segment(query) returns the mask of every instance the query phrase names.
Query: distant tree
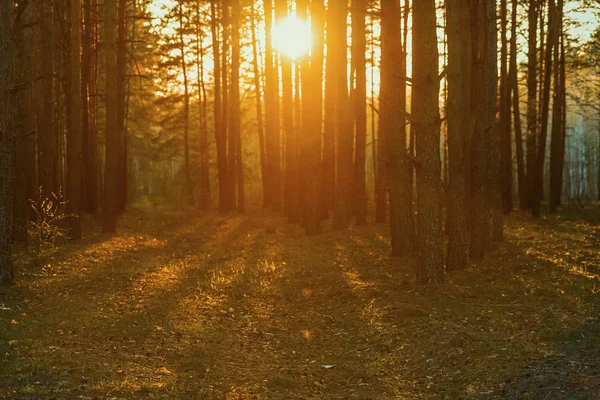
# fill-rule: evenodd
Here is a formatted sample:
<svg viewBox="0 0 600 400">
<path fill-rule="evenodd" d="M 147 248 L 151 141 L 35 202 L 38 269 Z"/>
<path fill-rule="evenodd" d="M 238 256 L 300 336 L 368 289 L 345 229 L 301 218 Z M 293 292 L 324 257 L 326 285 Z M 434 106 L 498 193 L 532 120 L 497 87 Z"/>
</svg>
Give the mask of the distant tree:
<svg viewBox="0 0 600 400">
<path fill-rule="evenodd" d="M 231 43 L 232 50 L 231 73 L 231 84 L 230 89 L 231 97 L 230 102 L 231 106 L 230 117 L 230 130 L 229 134 L 231 138 L 232 148 L 229 155 L 232 161 L 230 164 L 231 175 L 236 177 L 231 179 L 231 184 L 236 186 L 232 189 L 234 198 L 233 201 L 239 213 L 245 211 L 245 202 L 244 173 L 242 152 L 241 129 L 240 87 L 240 40 L 241 18 L 241 11 L 240 0 L 232 0 Z"/>
<path fill-rule="evenodd" d="M 528 208 L 532 208 L 532 214 L 539 214 L 539 210 L 534 210 L 535 182 L 535 168 L 537 156 L 537 126 L 538 122 L 537 109 L 537 30 L 538 19 L 539 1 L 529 1 L 528 16 L 528 52 L 527 75 L 527 131 L 526 176 L 528 192 Z"/>
</svg>

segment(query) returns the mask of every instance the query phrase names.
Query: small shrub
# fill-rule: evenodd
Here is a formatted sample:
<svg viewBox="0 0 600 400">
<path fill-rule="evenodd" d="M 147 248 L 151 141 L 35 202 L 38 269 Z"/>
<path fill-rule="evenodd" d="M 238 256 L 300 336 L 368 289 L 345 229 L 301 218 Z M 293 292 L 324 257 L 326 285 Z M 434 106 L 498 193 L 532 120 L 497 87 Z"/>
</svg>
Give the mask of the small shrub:
<svg viewBox="0 0 600 400">
<path fill-rule="evenodd" d="M 48 250 L 55 248 L 58 242 L 67 238 L 68 230 L 64 226 L 63 221 L 70 217 L 65 213 L 67 201 L 64 198 L 62 191 L 57 193 L 52 193 L 49 197 L 45 198 L 40 187 L 38 191 L 37 199 L 30 199 L 29 202 L 34 212 L 35 218 L 29 223 L 28 230 L 28 237 L 29 247 L 35 255 L 39 255 Z"/>
</svg>

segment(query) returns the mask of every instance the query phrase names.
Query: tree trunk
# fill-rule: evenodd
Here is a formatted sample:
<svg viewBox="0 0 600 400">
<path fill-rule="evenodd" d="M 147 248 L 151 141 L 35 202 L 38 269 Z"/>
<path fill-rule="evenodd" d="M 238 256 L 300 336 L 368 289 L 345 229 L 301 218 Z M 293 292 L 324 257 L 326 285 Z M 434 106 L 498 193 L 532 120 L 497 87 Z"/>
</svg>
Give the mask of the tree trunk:
<svg viewBox="0 0 600 400">
<path fill-rule="evenodd" d="M 511 118 L 510 113 L 511 107 L 510 96 L 511 90 L 508 72 L 508 49 L 507 30 L 508 26 L 507 9 L 507 0 L 501 0 L 500 13 L 501 36 L 500 99 L 500 117 L 499 121 L 500 151 L 500 181 L 502 197 L 502 209 L 505 214 L 511 213 L 513 205 L 512 190 L 513 185 L 512 174 L 513 167 L 512 162 Z"/>
<path fill-rule="evenodd" d="M 187 64 L 185 58 L 186 50 L 184 34 L 185 27 L 183 21 L 183 6 L 179 3 L 179 40 L 181 59 L 180 58 L 183 80 L 184 95 L 183 112 L 184 138 L 184 171 L 186 183 L 186 204 L 193 207 L 194 201 L 190 165 L 189 124 L 189 116 L 190 100 L 188 78 Z"/>
<path fill-rule="evenodd" d="M 335 132 L 336 140 L 336 161 L 335 204 L 333 228 L 338 229 L 346 229 L 350 211 L 349 202 L 349 193 L 351 182 L 352 166 L 353 132 L 349 123 L 350 113 L 348 94 L 347 53 L 346 34 L 347 4 L 345 0 L 330 3 L 328 10 L 332 15 L 332 20 L 331 30 L 328 25 L 328 63 L 330 56 L 329 52 L 331 51 L 331 57 L 334 67 L 335 96 L 336 116 Z"/>
<path fill-rule="evenodd" d="M 336 193 L 336 166 L 335 147 L 336 123 L 336 64 L 335 57 L 332 52 L 328 51 L 326 60 L 325 73 L 324 116 L 323 149 L 320 190 L 321 190 L 321 199 L 320 204 L 322 216 L 326 217 L 334 209 Z M 327 37 L 326 37 L 328 49 L 334 39 L 334 34 L 330 33 L 335 25 L 335 14 L 328 9 L 326 16 Z"/>
<path fill-rule="evenodd" d="M 265 10 L 265 28 L 266 39 L 265 54 L 265 76 L 266 80 L 265 91 L 266 131 L 266 144 L 268 168 L 269 194 L 268 201 L 273 210 L 278 211 L 282 208 L 280 140 L 279 105 L 279 93 L 278 58 L 273 49 L 272 38 L 272 31 L 273 9 L 272 0 L 265 0 L 264 4 Z"/>
<path fill-rule="evenodd" d="M 302 66 L 303 135 L 305 143 L 302 156 L 304 169 L 303 173 L 306 193 L 304 198 L 305 216 L 304 220 L 306 235 L 311 236 L 321 233 L 321 218 L 319 204 L 319 193 L 320 189 L 319 180 L 313 178 L 320 176 L 321 159 L 322 115 L 322 81 L 324 50 L 324 44 L 325 8 L 322 0 L 312 0 L 311 7 L 311 22 L 313 35 L 313 42 L 310 57 L 305 57 Z"/>
<path fill-rule="evenodd" d="M 261 176 L 263 199 L 263 206 L 267 208 L 268 189 L 267 168 L 267 163 L 265 145 L 264 130 L 262 106 L 261 73 L 259 66 L 258 43 L 256 32 L 256 22 L 255 3 L 251 7 L 251 14 L 250 18 L 251 26 L 251 34 L 253 58 L 254 83 L 256 96 L 256 108 L 259 152 L 260 156 Z"/>
<path fill-rule="evenodd" d="M 34 85 L 33 58 L 33 7 L 31 2 L 22 3 L 18 12 L 21 16 L 17 22 L 17 31 L 15 37 L 16 51 L 15 55 L 17 68 L 15 77 L 21 89 L 17 91 L 17 125 L 14 161 L 14 184 L 13 239 L 26 242 L 27 236 L 27 228 L 31 217 L 29 199 L 35 198 L 37 190 L 37 177 L 35 169 L 36 156 L 35 139 L 33 123 L 35 115 L 31 110 L 35 110 L 33 89 Z"/>
<path fill-rule="evenodd" d="M 204 60 L 205 52 L 203 44 L 204 34 L 201 23 L 201 15 L 200 2 L 196 2 L 196 29 L 197 63 L 197 75 L 198 97 L 200 121 L 199 136 L 200 146 L 200 164 L 199 168 L 200 182 L 200 188 L 199 203 L 200 209 L 205 210 L 210 206 L 211 193 L 209 167 L 208 137 L 207 114 L 207 95 L 204 77 Z"/>
<path fill-rule="evenodd" d="M 294 125 L 293 108 L 293 90 L 292 61 L 290 57 L 282 53 L 281 58 L 282 103 L 283 109 L 283 128 L 285 136 L 285 185 L 284 208 L 289 218 L 289 222 L 295 223 L 300 221 L 299 197 L 298 184 L 298 162 L 296 140 L 296 134 Z M 279 23 L 288 16 L 287 0 L 276 0 L 276 23 Z"/>
<path fill-rule="evenodd" d="M 420 0 L 413 3 L 413 91 L 412 102 L 413 128 L 415 132 L 417 156 L 420 164 L 417 170 L 417 198 L 418 218 L 417 222 L 418 248 L 418 258 L 416 275 L 418 283 L 440 283 L 444 281 L 443 266 L 443 255 L 441 181 L 439 96 L 438 57 L 436 26 L 436 11 L 435 0 Z"/>
<path fill-rule="evenodd" d="M 447 251 L 446 266 L 449 271 L 466 268 L 469 244 L 469 177 L 471 138 L 472 138 L 471 91 L 472 64 L 473 62 L 470 9 L 469 4 L 461 0 L 447 0 L 447 12 L 448 56 L 451 61 L 448 66 L 448 162 L 449 174 L 447 220 L 448 247 Z"/>
<path fill-rule="evenodd" d="M 74 239 L 81 239 L 81 193 L 82 171 L 82 139 L 81 64 L 81 0 L 70 0 L 69 24 L 70 28 L 70 42 L 67 73 L 68 77 L 68 105 L 67 144 L 67 189 L 66 193 L 69 228 L 69 238 Z"/>
<path fill-rule="evenodd" d="M 550 171 L 550 189 L 549 204 L 550 212 L 556 212 L 560 203 L 560 199 L 562 190 L 562 181 L 564 157 L 564 142 L 562 137 L 564 120 L 562 110 L 563 104 L 563 100 L 564 83 L 562 78 L 564 65 L 561 61 L 560 48 L 560 43 L 558 40 L 555 44 L 553 53 L 554 61 L 554 89 L 552 119 L 552 125 Z M 559 0 L 557 11 L 557 22 L 560 38 L 564 34 L 563 29 L 563 0 Z"/>
<path fill-rule="evenodd" d="M 117 59 L 116 63 L 118 84 L 117 85 L 117 95 L 118 155 L 117 190 L 117 213 L 120 215 L 126 208 L 128 191 L 127 186 L 128 162 L 126 114 L 126 99 L 127 95 L 126 91 L 127 71 L 127 51 L 126 42 L 127 22 L 126 18 L 127 0 L 118 0 L 117 31 Z"/>
<path fill-rule="evenodd" d="M 233 141 L 234 153 L 229 157 L 235 157 L 234 164 L 236 179 L 232 184 L 236 184 L 234 190 L 236 194 L 237 206 L 237 212 L 245 212 L 245 201 L 242 148 L 241 135 L 241 120 L 240 97 L 240 42 L 240 0 L 232 0 L 232 35 L 231 39 L 232 49 L 231 80 L 231 85 L 230 90 L 231 98 L 230 135 Z"/>
<path fill-rule="evenodd" d="M 517 49 L 517 30 L 518 0 L 512 0 L 511 21 L 511 35 L 510 58 L 510 68 L 509 77 L 512 94 L 512 103 L 515 137 L 515 141 L 517 164 L 518 192 L 519 198 L 519 206 L 522 211 L 528 208 L 527 189 L 527 185 L 525 171 L 523 148 L 522 125 L 521 121 L 519 88 L 518 84 Z"/>
<path fill-rule="evenodd" d="M 15 141 L 16 121 L 15 109 L 16 99 L 15 92 L 16 86 L 14 72 L 14 37 L 15 33 L 13 28 L 14 18 L 12 1 L 1 1 L 0 6 L 0 284 L 12 283 L 13 279 L 12 249 L 11 240 L 11 227 L 13 196 L 13 179 L 12 166 Z"/>
<path fill-rule="evenodd" d="M 57 168 L 58 156 L 57 141 L 54 116 L 53 114 L 54 108 L 54 40 L 53 1 L 38 0 L 38 17 L 41 22 L 40 36 L 42 73 L 42 101 L 41 118 L 38 119 L 38 149 L 39 153 L 38 162 L 38 168 L 39 182 L 42 189 L 42 196 L 47 199 L 52 193 L 57 191 Z"/>
<path fill-rule="evenodd" d="M 116 36 L 116 0 L 105 0 L 104 9 L 104 27 L 106 75 L 106 87 L 105 91 L 106 105 L 106 124 L 105 133 L 106 139 L 104 185 L 103 231 L 109 234 L 116 232 L 116 224 L 118 209 L 118 193 L 119 143 L 118 100 L 118 80 L 116 63 L 117 59 Z"/>
<path fill-rule="evenodd" d="M 537 114 L 537 33 L 538 11 L 539 6 L 537 1 L 532 1 L 529 3 L 528 18 L 529 27 L 528 30 L 528 67 L 527 82 L 528 92 L 527 96 L 528 100 L 527 105 L 527 134 L 526 179 L 528 205 L 532 210 L 533 215 L 539 214 L 539 210 L 533 210 L 535 191 L 534 185 L 535 181 L 535 167 L 537 156 L 537 125 L 538 121 Z"/>
<path fill-rule="evenodd" d="M 227 185 L 227 177 L 228 173 L 227 168 L 226 132 L 222 123 L 223 119 L 222 114 L 221 77 L 220 46 L 218 32 L 217 0 L 211 0 L 211 26 L 214 69 L 214 85 L 215 89 L 214 98 L 214 129 L 217 152 L 217 163 L 219 187 L 219 210 L 222 214 L 227 211 L 227 198 L 228 194 Z"/>
<path fill-rule="evenodd" d="M 382 134 L 385 138 L 386 150 L 380 157 L 385 155 L 386 171 L 390 204 L 391 252 L 392 256 L 410 256 L 413 246 L 410 175 L 412 168 L 407 155 L 406 122 L 404 115 L 406 108 L 406 81 L 400 77 L 406 75 L 406 52 L 402 45 L 401 12 L 399 2 L 382 2 L 382 30 L 380 127 Z"/>
<path fill-rule="evenodd" d="M 554 0 L 550 0 L 548 12 L 548 27 L 544 61 L 544 68 L 541 117 L 541 127 L 538 133 L 538 145 L 537 156 L 535 165 L 534 188 L 535 192 L 534 201 L 532 205 L 532 213 L 534 217 L 540 217 L 540 209 L 543 192 L 543 186 L 544 168 L 546 148 L 549 113 L 550 91 L 553 62 L 552 64 L 553 47 L 557 45 L 558 41 L 557 12 L 556 5 Z"/>
<path fill-rule="evenodd" d="M 354 191 L 353 196 L 354 202 L 353 206 L 357 225 L 362 225 L 366 223 L 367 209 L 366 174 L 366 145 L 367 127 L 366 82 L 366 22 L 367 4 L 366 0 L 352 0 L 352 56 L 356 72 L 353 101 L 354 99 L 354 105 L 356 141 L 354 161 Z"/>
</svg>

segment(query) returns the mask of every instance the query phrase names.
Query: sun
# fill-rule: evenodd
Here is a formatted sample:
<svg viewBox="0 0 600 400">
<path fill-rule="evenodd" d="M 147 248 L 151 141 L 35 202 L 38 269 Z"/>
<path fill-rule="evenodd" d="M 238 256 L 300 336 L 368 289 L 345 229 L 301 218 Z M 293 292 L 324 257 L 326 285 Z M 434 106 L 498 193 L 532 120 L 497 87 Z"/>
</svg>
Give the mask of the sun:
<svg viewBox="0 0 600 400">
<path fill-rule="evenodd" d="M 289 17 L 280 21 L 272 27 L 273 44 L 275 48 L 281 53 L 293 59 L 295 59 L 308 52 L 311 46 L 312 37 L 310 27 L 307 22 L 294 17 Z"/>
</svg>

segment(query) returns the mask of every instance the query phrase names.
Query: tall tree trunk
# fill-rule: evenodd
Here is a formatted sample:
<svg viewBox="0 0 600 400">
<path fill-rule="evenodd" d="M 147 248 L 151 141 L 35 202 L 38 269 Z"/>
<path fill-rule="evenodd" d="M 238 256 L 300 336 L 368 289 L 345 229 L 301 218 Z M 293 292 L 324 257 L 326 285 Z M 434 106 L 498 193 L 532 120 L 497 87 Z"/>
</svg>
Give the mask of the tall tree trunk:
<svg viewBox="0 0 600 400">
<path fill-rule="evenodd" d="M 335 79 L 336 123 L 335 127 L 336 143 L 336 165 L 335 198 L 334 220 L 333 225 L 335 229 L 346 229 L 350 210 L 349 197 L 351 181 L 352 165 L 353 132 L 349 123 L 350 111 L 348 95 L 347 53 L 346 34 L 347 4 L 345 0 L 330 3 L 328 12 L 333 14 L 331 30 L 328 26 L 328 60 L 330 48 L 335 72 Z"/>
<path fill-rule="evenodd" d="M 82 129 L 81 68 L 81 0 L 70 0 L 70 44 L 67 73 L 69 78 L 69 92 L 67 138 L 67 202 L 67 214 L 69 214 L 69 236 L 73 239 L 81 239 L 81 194 L 82 172 Z"/>
<path fill-rule="evenodd" d="M 443 252 L 441 184 L 439 92 L 437 35 L 436 34 L 436 9 L 435 0 L 420 0 L 413 3 L 413 89 L 412 102 L 413 128 L 415 132 L 417 156 L 420 164 L 417 170 L 417 201 L 418 217 L 417 221 L 418 249 L 419 255 L 416 274 L 418 283 L 440 283 L 444 281 L 443 266 Z"/>
<path fill-rule="evenodd" d="M 535 165 L 534 188 L 535 192 L 534 201 L 532 205 L 532 213 L 534 217 L 539 217 L 542 197 L 543 193 L 543 182 L 547 135 L 549 116 L 550 88 L 551 84 L 553 62 L 552 64 L 553 48 L 558 42 L 557 12 L 555 0 L 550 0 L 548 12 L 548 27 L 546 44 L 545 48 L 544 65 L 541 118 L 541 127 L 538 133 L 538 145 L 537 156 Z"/>
<path fill-rule="evenodd" d="M 539 5 L 537 1 L 532 1 L 529 3 L 528 16 L 528 64 L 527 85 L 528 89 L 527 100 L 527 139 L 526 172 L 528 196 L 528 206 L 533 207 L 535 192 L 535 167 L 537 156 L 537 125 L 538 121 L 537 112 L 537 33 L 538 11 Z M 532 207 L 532 213 L 539 213 L 539 210 L 534 211 Z"/>
<path fill-rule="evenodd" d="M 564 120 L 563 122 L 563 111 L 562 113 L 564 84 L 562 77 L 564 65 L 561 61 L 561 43 L 557 40 L 555 44 L 553 53 L 554 61 L 554 87 L 552 119 L 552 125 L 550 171 L 550 189 L 549 204 L 550 212 L 556 212 L 560 202 L 562 187 L 562 181 L 564 157 L 564 142 L 562 137 Z M 564 36 L 563 25 L 563 0 L 559 0 L 557 11 L 557 23 L 560 37 Z"/>
<path fill-rule="evenodd" d="M 508 70 L 508 47 L 507 32 L 508 28 L 507 7 L 507 0 L 501 0 L 500 13 L 501 38 L 500 97 L 500 117 L 499 121 L 500 151 L 501 156 L 500 161 L 502 204 L 503 212 L 507 214 L 511 212 L 513 206 L 512 189 L 513 185 L 512 174 L 513 167 L 512 162 L 511 118 L 510 112 L 511 108 L 510 95 L 511 91 Z"/>
<path fill-rule="evenodd" d="M 370 30 L 371 32 L 371 57 L 372 61 L 371 80 L 371 100 L 372 136 L 374 175 L 374 181 L 375 213 L 375 223 L 382 223 L 386 221 L 387 205 L 387 193 L 385 185 L 385 163 L 383 155 L 385 150 L 384 143 L 382 139 L 384 134 L 381 130 L 381 123 L 377 127 L 375 123 L 377 114 L 375 103 L 375 75 L 374 71 L 376 66 L 376 61 L 375 56 L 376 52 L 375 37 L 375 30 L 374 19 L 371 18 Z"/>
<path fill-rule="evenodd" d="M 217 163 L 219 187 L 219 211 L 222 213 L 227 211 L 227 198 L 228 194 L 227 185 L 227 174 L 228 176 L 227 166 L 226 133 L 223 124 L 223 111 L 222 100 L 220 51 L 220 47 L 218 31 L 217 0 L 211 0 L 211 26 L 214 69 L 214 129 L 217 152 Z"/>
<path fill-rule="evenodd" d="M 184 171 L 186 182 L 186 203 L 191 206 L 194 204 L 193 189 L 190 166 L 189 124 L 189 115 L 190 101 L 188 77 L 187 64 L 185 59 L 186 49 L 184 34 L 185 27 L 183 21 L 183 8 L 182 4 L 179 4 L 179 36 L 181 59 L 180 58 L 183 79 L 184 97 L 183 121 L 184 129 Z"/>
<path fill-rule="evenodd" d="M 325 70 L 324 116 L 323 146 L 322 155 L 321 182 L 320 183 L 321 197 L 320 204 L 322 216 L 326 216 L 334 209 L 336 194 L 336 159 L 335 155 L 336 151 L 336 109 L 336 93 L 337 77 L 335 56 L 328 49 Z M 335 16 L 329 7 L 326 14 L 326 19 L 327 35 L 326 39 L 328 48 L 334 40 L 333 28 L 335 24 Z"/>
<path fill-rule="evenodd" d="M 245 201 L 242 151 L 241 132 L 240 86 L 240 18 L 240 0 L 233 0 L 232 5 L 232 54 L 231 77 L 231 114 L 230 135 L 233 141 L 234 153 L 235 160 L 234 160 L 236 180 L 231 183 L 236 185 L 237 212 L 245 212 Z"/>
<path fill-rule="evenodd" d="M 266 134 L 266 148 L 267 152 L 269 191 L 268 204 L 276 211 L 282 210 L 281 172 L 279 106 L 279 93 L 278 58 L 273 48 L 272 34 L 273 8 L 272 0 L 265 0 L 264 4 L 265 10 L 265 31 L 266 35 L 265 58 L 265 76 L 266 80 L 265 87 Z"/>
<path fill-rule="evenodd" d="M 499 154 L 496 125 L 496 106 L 498 73 L 497 68 L 497 33 L 495 21 L 496 11 L 494 0 L 482 0 L 475 8 L 476 22 L 471 26 L 477 26 L 477 38 L 474 43 L 477 48 L 478 67 L 477 78 L 471 82 L 480 82 L 480 86 L 472 91 L 472 101 L 480 101 L 481 105 L 476 111 L 476 121 L 472 147 L 473 151 L 472 168 L 474 172 L 472 185 L 473 195 L 471 206 L 471 220 L 472 224 L 471 245 L 471 257 L 476 260 L 483 257 L 485 251 L 493 247 L 494 240 L 500 240 L 502 230 L 501 219 L 501 198 L 499 182 Z"/>
<path fill-rule="evenodd" d="M 38 119 L 38 141 L 39 157 L 38 155 L 39 182 L 42 189 L 42 196 L 47 199 L 52 193 L 57 191 L 57 170 L 58 154 L 56 133 L 54 115 L 54 84 L 54 39 L 53 1 L 38 0 L 38 17 L 41 21 L 40 35 L 42 80 L 42 101 L 41 118 Z"/>
<path fill-rule="evenodd" d="M 14 161 L 14 184 L 13 239 L 23 241 L 27 240 L 27 229 L 30 219 L 30 208 L 29 199 L 35 198 L 37 190 L 37 175 L 35 169 L 35 141 L 33 122 L 35 108 L 33 98 L 34 94 L 33 49 L 33 7 L 31 2 L 20 3 L 20 7 L 17 12 L 21 17 L 17 20 L 17 31 L 15 37 L 16 53 L 15 53 L 17 69 L 15 78 L 20 89 L 17 93 L 17 125 Z"/>
<path fill-rule="evenodd" d="M 267 161 L 266 156 L 262 103 L 261 74 L 259 64 L 258 41 L 256 31 L 256 19 L 257 17 L 255 12 L 256 0 L 251 7 L 251 14 L 250 18 L 251 26 L 251 34 L 253 58 L 253 64 L 254 82 L 256 97 L 256 106 L 258 138 L 261 172 L 261 176 L 263 199 L 263 206 L 267 207 L 268 205 L 266 200 L 268 196 Z"/>
<path fill-rule="evenodd" d="M 352 56 L 355 67 L 356 74 L 353 101 L 354 99 L 354 106 L 356 141 L 354 163 L 354 194 L 354 209 L 357 225 L 366 224 L 367 208 L 366 175 L 366 143 L 367 131 L 366 78 L 366 22 L 367 4 L 366 0 L 352 0 Z"/>
<path fill-rule="evenodd" d="M 469 4 L 461 0 L 447 0 L 447 12 L 448 58 L 453 61 L 448 66 L 448 157 L 449 179 L 448 191 L 447 224 L 448 245 L 446 262 L 447 270 L 457 270 L 466 268 L 469 244 L 469 193 L 470 153 L 472 133 L 471 94 L 472 63 L 473 63 L 470 9 Z"/>
<path fill-rule="evenodd" d="M 321 159 L 322 115 L 322 81 L 324 50 L 325 7 L 322 0 L 311 0 L 311 26 L 313 34 L 313 44 L 310 57 L 305 57 L 302 66 L 302 107 L 304 147 L 302 157 L 304 169 L 303 173 L 306 193 L 304 197 L 305 216 L 304 220 L 306 233 L 309 237 L 321 233 L 321 218 L 319 205 L 320 189 L 319 180 L 313 178 L 320 176 Z"/>
<path fill-rule="evenodd" d="M 523 139 L 521 118 L 520 109 L 520 101 L 518 81 L 517 44 L 518 0 L 512 0 L 511 21 L 510 68 L 509 77 L 512 94 L 512 103 L 516 152 L 519 204 L 520 210 L 528 209 L 527 186 L 525 171 L 525 164 L 523 150 Z"/>
<path fill-rule="evenodd" d="M 196 4 L 196 19 L 197 73 L 198 98 L 200 121 L 199 135 L 200 143 L 200 166 L 199 170 L 200 180 L 200 195 L 199 202 L 200 209 L 205 210 L 210 206 L 211 193 L 209 167 L 208 137 L 207 114 L 207 92 L 204 77 L 205 73 L 204 68 L 204 61 L 205 51 L 203 43 L 204 37 L 204 33 L 201 23 L 201 15 L 200 0 Z"/>
<path fill-rule="evenodd" d="M 116 35 L 116 0 L 105 0 L 104 9 L 104 40 L 106 71 L 106 87 L 105 91 L 106 105 L 106 123 L 105 134 L 106 138 L 104 188 L 103 227 L 103 233 L 116 233 L 116 225 L 118 209 L 118 188 L 119 148 L 118 95 L 118 88 Z"/>
<path fill-rule="evenodd" d="M 230 22 L 230 5 L 232 0 L 224 0 L 221 5 L 222 13 L 222 25 L 223 29 L 222 42 L 223 47 L 222 54 L 222 92 L 223 96 L 222 119 L 223 130 L 225 137 L 227 151 L 227 195 L 225 199 L 227 213 L 228 212 L 234 211 L 236 207 L 236 177 L 237 171 L 235 165 L 235 141 L 230 129 L 230 118 L 231 106 L 229 96 L 230 86 L 229 88 L 230 68 L 229 61 L 231 29 Z"/>
<path fill-rule="evenodd" d="M 124 212 L 127 202 L 127 196 L 128 192 L 127 185 L 128 166 L 127 133 L 126 118 L 126 99 L 127 95 L 126 91 L 127 71 L 127 47 L 126 42 L 127 22 L 126 18 L 127 4 L 127 0 L 118 0 L 117 21 L 117 59 L 116 63 L 118 84 L 117 85 L 117 95 L 118 153 L 117 190 L 117 214 Z"/>
<path fill-rule="evenodd" d="M 290 57 L 282 53 L 280 57 L 281 63 L 282 96 L 283 118 L 283 128 L 285 135 L 285 187 L 284 206 L 289 218 L 289 222 L 295 223 L 300 221 L 299 197 L 298 184 L 298 161 L 296 139 L 296 133 L 294 125 L 293 106 L 293 90 L 292 61 Z M 287 0 L 276 0 L 276 22 L 279 23 L 288 16 Z"/>
<path fill-rule="evenodd" d="M 390 221 L 392 246 L 391 253 L 395 256 L 410 256 L 413 247 L 410 175 L 412 169 L 407 154 L 406 127 L 406 120 L 404 116 L 406 108 L 406 81 L 402 78 L 406 73 L 406 52 L 402 45 L 401 12 L 399 3 L 386 1 L 382 3 L 382 16 L 381 25 L 382 31 L 381 76 L 380 128 L 386 144 L 385 158 L 390 206 Z"/>
<path fill-rule="evenodd" d="M 1 1 L 0 6 L 0 284 L 12 283 L 13 279 L 12 248 L 11 241 L 11 226 L 13 195 L 13 179 L 12 166 L 15 141 L 16 121 L 15 109 L 16 99 L 15 95 L 16 83 L 14 74 L 14 52 L 15 46 L 13 41 L 15 36 L 13 25 L 14 21 L 12 1 Z"/>
</svg>

